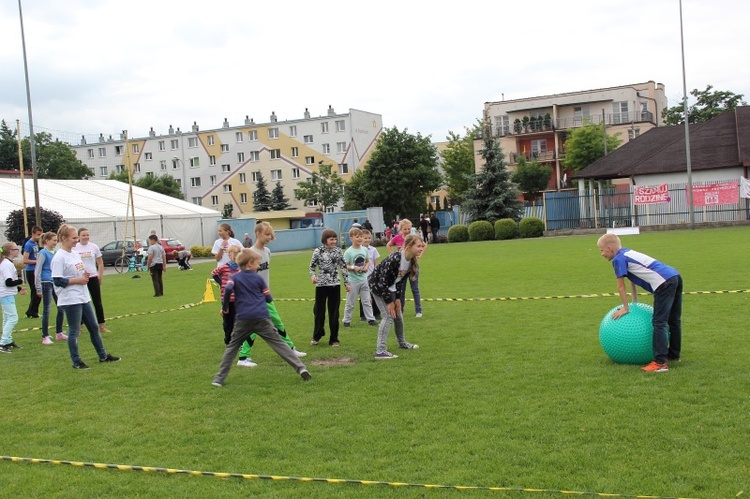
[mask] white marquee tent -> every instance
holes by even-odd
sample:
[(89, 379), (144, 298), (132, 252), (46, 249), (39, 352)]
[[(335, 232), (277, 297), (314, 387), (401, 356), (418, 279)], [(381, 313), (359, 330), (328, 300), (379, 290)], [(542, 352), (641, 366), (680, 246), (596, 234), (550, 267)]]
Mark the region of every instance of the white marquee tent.
[[(84, 226), (90, 230), (92, 242), (102, 245), (111, 241), (133, 236), (133, 225), (128, 199), (128, 184), (114, 180), (68, 180), (38, 179), (40, 207), (59, 212), (67, 223), (80, 227)], [(210, 246), (216, 238), (217, 223), (221, 218), (220, 212), (141, 188), (133, 186), (136, 237), (140, 240), (145, 239), (153, 228), (159, 236), (179, 239), (187, 248), (194, 245)], [(20, 179), (0, 178), (0, 239), (5, 239), (6, 222), (9, 212), (23, 208), (22, 185)], [(27, 207), (33, 207), (35, 203), (32, 179), (28, 178), (23, 181)], [(129, 224), (125, 228), (126, 216)]]

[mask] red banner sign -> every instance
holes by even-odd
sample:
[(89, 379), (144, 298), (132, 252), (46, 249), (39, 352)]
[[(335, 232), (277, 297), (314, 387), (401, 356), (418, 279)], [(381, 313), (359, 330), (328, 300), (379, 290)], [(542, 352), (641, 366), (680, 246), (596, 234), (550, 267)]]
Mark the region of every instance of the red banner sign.
[(713, 206), (725, 204), (736, 204), (739, 200), (739, 188), (737, 180), (722, 183), (700, 186), (693, 186), (693, 206), (698, 207)]
[(666, 183), (658, 186), (638, 186), (634, 187), (634, 203), (637, 205), (663, 203), (667, 203), (671, 201), (667, 185)]

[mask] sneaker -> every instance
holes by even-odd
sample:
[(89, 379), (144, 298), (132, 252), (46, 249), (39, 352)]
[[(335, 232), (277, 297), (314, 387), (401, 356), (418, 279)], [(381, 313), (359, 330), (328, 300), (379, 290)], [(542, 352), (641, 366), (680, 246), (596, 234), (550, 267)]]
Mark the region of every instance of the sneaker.
[(118, 362), (122, 359), (121, 358), (113, 356), (114, 355), (108, 354), (107, 354), (105, 358), (98, 361), (103, 362)]
[(376, 320), (367, 321), (370, 326), (378, 326), (379, 324)]
[(246, 359), (240, 360), (237, 362), (237, 366), (244, 367), (257, 367), (257, 363), (254, 363), (251, 359)]
[(12, 342), (6, 346), (15, 349), (22, 349), (22, 347), (18, 345), (13, 342)]
[(374, 356), (375, 359), (393, 359), (398, 358), (398, 356), (389, 352), (385, 351), (380, 353), (376, 353)]
[(416, 344), (412, 344), (407, 342), (398, 346), (400, 347), (398, 348), (407, 349), (418, 349), (420, 345)]
[(319, 341), (318, 341), (314, 339), (310, 341), (310, 345), (312, 346), (316, 346), (319, 345)]
[(351, 327), (351, 323), (349, 322), (343, 322), (343, 326), (346, 328), (350, 328)]
[(212, 386), (217, 387), (223, 387), (223, 383), (218, 381), (213, 381), (211, 384)]
[(300, 351), (299, 351), (295, 348), (293, 348), (293, 353), (299, 358), (307, 356), (307, 353)]
[(55, 339), (58, 340), (67, 340), (68, 336), (65, 333), (61, 332), (57, 332), (56, 335)]
[(49, 336), (45, 336), (44, 338), (43, 336), (42, 343), (44, 345), (49, 345), (53, 344), (53, 342)]
[(311, 376), (309, 372), (305, 369), (304, 369), (299, 372), (300, 375), (304, 381), (309, 381), (311, 378)]
[(82, 370), (87, 370), (91, 368), (83, 362), (82, 361), (78, 363), (73, 365), (74, 370), (75, 369)]
[(417, 318), (422, 318), (422, 316), (423, 316), (421, 312), (417, 312), (415, 316)]
[(641, 368), (645, 372), (651, 373), (655, 373), (668, 372), (669, 369), (667, 363), (657, 363), (656, 361), (652, 361), (651, 363)]
[(330, 343), (331, 348), (332, 347), (339, 347), (340, 345), (341, 344), (337, 341)]
[(12, 353), (11, 347), (8, 345), (0, 345), (0, 353)]
[(99, 330), (100, 333), (107, 333), (111, 332), (110, 330), (105, 327), (100, 327)]

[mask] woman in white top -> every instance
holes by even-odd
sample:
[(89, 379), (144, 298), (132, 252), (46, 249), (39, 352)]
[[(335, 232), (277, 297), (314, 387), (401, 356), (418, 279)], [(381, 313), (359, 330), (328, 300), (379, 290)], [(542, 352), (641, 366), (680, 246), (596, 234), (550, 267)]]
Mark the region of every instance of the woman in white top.
[(236, 239), (230, 224), (226, 223), (222, 223), (219, 225), (218, 232), (219, 237), (215, 242), (212, 249), (212, 254), (214, 254), (217, 262), (217, 268), (229, 262), (229, 258), (227, 254), (228, 248), (233, 245), (237, 245), (243, 247), (242, 243)]
[(51, 265), (51, 273), (58, 299), (58, 305), (65, 313), (69, 327), (67, 343), (74, 369), (90, 369), (81, 359), (78, 349), (78, 339), (82, 322), (89, 331), (91, 341), (97, 353), (100, 362), (116, 362), (121, 359), (108, 354), (103, 345), (87, 286), (90, 275), (86, 270), (80, 255), (72, 250), (78, 240), (78, 234), (75, 227), (63, 224), (58, 231), (58, 238), (61, 246), (60, 250), (56, 252)]
[(78, 231), (79, 241), (72, 250), (80, 255), (86, 270), (90, 276), (97, 276), (89, 279), (87, 285), (96, 314), (100, 333), (105, 333), (110, 332), (105, 326), (105, 320), (101, 294), (101, 286), (104, 273), (104, 267), (102, 255), (99, 247), (95, 244), (90, 242), (90, 234), (88, 229), (79, 227)]

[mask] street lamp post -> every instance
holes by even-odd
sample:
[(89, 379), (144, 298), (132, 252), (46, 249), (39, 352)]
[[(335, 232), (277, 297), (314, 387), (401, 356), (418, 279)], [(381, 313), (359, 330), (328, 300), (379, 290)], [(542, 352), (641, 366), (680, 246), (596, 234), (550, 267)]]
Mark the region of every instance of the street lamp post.
[(186, 177), (185, 164), (183, 160), (177, 156), (173, 156), (172, 160), (181, 164), (182, 172), (182, 189), (185, 201), (188, 201), (187, 186)]

